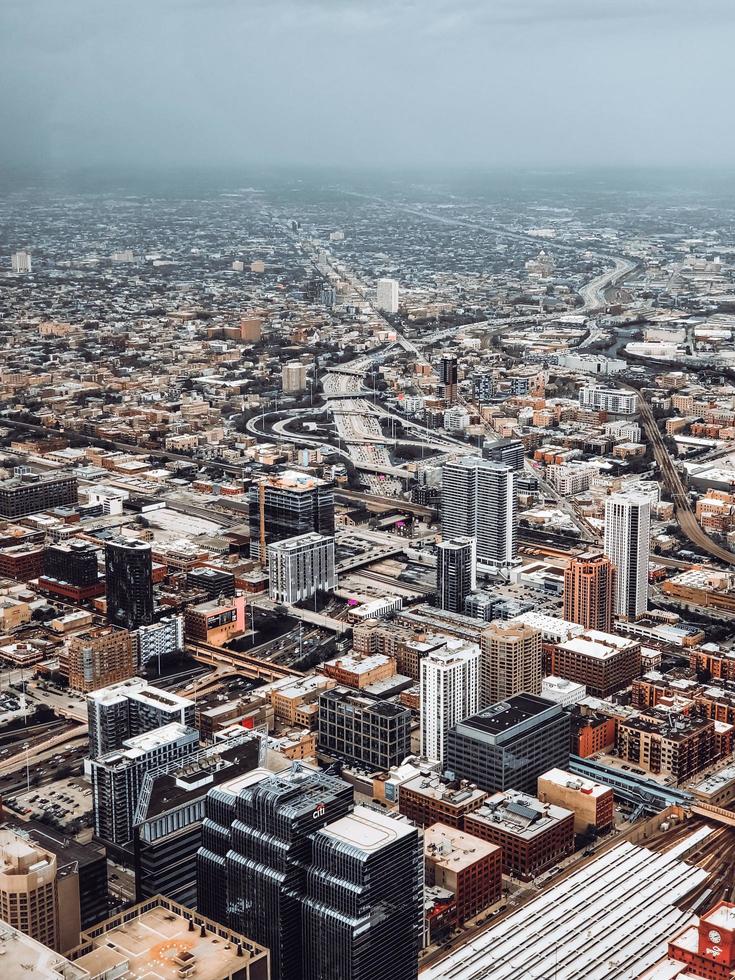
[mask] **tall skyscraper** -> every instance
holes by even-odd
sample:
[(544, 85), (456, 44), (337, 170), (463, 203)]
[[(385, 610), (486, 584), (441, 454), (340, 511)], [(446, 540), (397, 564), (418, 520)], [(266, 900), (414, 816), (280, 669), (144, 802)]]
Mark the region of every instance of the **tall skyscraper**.
[(478, 564), (495, 569), (503, 569), (515, 563), (517, 552), (516, 532), (517, 528), (517, 501), (514, 482), (514, 472), (511, 466), (477, 457), (465, 457), (445, 464), (442, 470), (441, 513), (441, 529), (444, 540), (457, 537), (474, 537), (476, 541), (476, 556)]
[(306, 897), (303, 906), (305, 956), (303, 980), (367, 980), (371, 978), (389, 978), (393, 980), (415, 980), (418, 974), (418, 961), (423, 925), (423, 854), (418, 829), (404, 818), (378, 812), (365, 806), (356, 806), (353, 812), (318, 830), (313, 839), (313, 863), (307, 874)]
[(605, 510), (604, 551), (615, 567), (615, 614), (623, 619), (634, 620), (645, 613), (648, 607), (648, 576), (650, 552), (650, 498), (640, 495), (626, 495), (620, 494), (607, 497)]
[(484, 707), (505, 701), (509, 698), (522, 693), (539, 694), (541, 690), (542, 670), (542, 630), (524, 624), (497, 620), (484, 629), (481, 635), (481, 705)]
[(446, 734), (452, 726), (477, 712), (480, 706), (480, 647), (457, 639), (448, 640), (445, 647), (433, 651), (420, 660), (421, 753), (424, 757), (444, 763)]
[(466, 597), (476, 589), (476, 542), (474, 537), (459, 537), (444, 541), (437, 546), (437, 594), (439, 608), (462, 614)]
[(268, 544), (310, 532), (330, 536), (334, 535), (334, 499), (332, 483), (295, 471), (289, 471), (273, 476), (269, 476), (250, 486), (248, 498), (249, 510), (250, 554), (265, 563)]
[(207, 796), (201, 846), (197, 860), (198, 872), (197, 905), (200, 912), (237, 930), (247, 926), (247, 935), (271, 950), (271, 980), (300, 980), (316, 951), (305, 945), (302, 923), (307, 874), (312, 862), (313, 837), (321, 827), (348, 814), (353, 809), (353, 789), (348, 783), (334, 776), (296, 766), (277, 775), (258, 768), (229, 786), (213, 788)]
[(277, 602), (291, 604), (310, 598), (319, 591), (326, 592), (336, 589), (337, 579), (335, 569), (335, 539), (312, 531), (305, 534), (268, 544), (269, 595)]
[(31, 254), (23, 250), (19, 250), (11, 255), (11, 268), (14, 273), (31, 273), (32, 269), (32, 258)]
[(615, 589), (615, 568), (611, 560), (602, 553), (588, 553), (572, 557), (564, 573), (564, 617), (567, 621), (577, 623), (587, 628), (608, 633), (612, 631), (612, 620)]
[(399, 305), (399, 286), (396, 280), (388, 278), (382, 278), (378, 280), (376, 290), (376, 304), (377, 308), (389, 313), (397, 313)]
[(443, 396), (445, 401), (451, 405), (456, 401), (457, 395), (458, 373), (458, 365), (456, 356), (444, 354), (441, 359), (439, 367), (439, 377), (440, 381), (443, 386)]
[(132, 631), (140, 626), (152, 624), (154, 616), (151, 545), (136, 539), (118, 538), (107, 542), (105, 551), (106, 571), (106, 599), (108, 621)]

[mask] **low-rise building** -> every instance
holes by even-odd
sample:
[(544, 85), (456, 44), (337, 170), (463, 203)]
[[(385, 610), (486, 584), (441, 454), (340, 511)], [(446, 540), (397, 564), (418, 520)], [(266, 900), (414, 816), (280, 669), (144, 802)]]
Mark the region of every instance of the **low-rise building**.
[(539, 776), (538, 784), (538, 799), (543, 802), (553, 804), (574, 812), (574, 825), (575, 833), (604, 832), (612, 826), (614, 819), (614, 807), (613, 792), (611, 788), (563, 770), (554, 768)]
[(425, 883), (428, 887), (437, 886), (453, 893), (452, 905), (453, 919), (456, 924), (460, 925), (475, 916), (482, 910), (499, 901), (502, 893), (502, 854), (500, 846), (482, 840), (446, 824), (435, 823), (424, 832)]
[(507, 790), (490, 797), (480, 809), (465, 818), (465, 832), (496, 844), (502, 848), (504, 873), (527, 881), (560, 861), (574, 850), (574, 813), (570, 810), (548, 803), (514, 790)]

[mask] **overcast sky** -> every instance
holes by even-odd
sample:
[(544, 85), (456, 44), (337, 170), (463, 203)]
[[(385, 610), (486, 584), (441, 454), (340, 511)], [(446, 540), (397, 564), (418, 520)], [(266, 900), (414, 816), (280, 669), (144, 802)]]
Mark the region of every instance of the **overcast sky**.
[(0, 165), (107, 168), (257, 164), (322, 164), (399, 167), (446, 165), (475, 166), (670, 165), (732, 166), (735, 162), (735, 70), (735, 0), (0, 0)]

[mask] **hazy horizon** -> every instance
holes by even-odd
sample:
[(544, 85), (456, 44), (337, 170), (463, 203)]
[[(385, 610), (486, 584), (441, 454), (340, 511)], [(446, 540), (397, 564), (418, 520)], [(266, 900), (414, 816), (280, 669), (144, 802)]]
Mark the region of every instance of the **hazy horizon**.
[(735, 32), (735, 7), (726, 0), (702, 0), (694, 6), (681, 0), (399, 0), (171, 0), (102, 3), (97, 0), (28, 0), (0, 8), (0, 77), (5, 97), (0, 105), (0, 168), (6, 171), (156, 172), (165, 169), (329, 167), (388, 170), (455, 169), (477, 170), (599, 168), (729, 169), (735, 165), (735, 133), (729, 125), (733, 88), (731, 53)]

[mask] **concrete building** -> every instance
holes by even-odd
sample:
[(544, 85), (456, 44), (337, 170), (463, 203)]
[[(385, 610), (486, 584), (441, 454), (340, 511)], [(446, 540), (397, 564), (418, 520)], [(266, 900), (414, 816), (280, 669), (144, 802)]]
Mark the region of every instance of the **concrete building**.
[(476, 713), (480, 705), (480, 647), (456, 639), (448, 641), (443, 648), (431, 652), (420, 661), (421, 755), (444, 762), (445, 758), (447, 732), (455, 724)]
[(54, 472), (42, 474), (25, 472), (0, 482), (0, 518), (13, 519), (76, 503), (78, 499), (77, 482), (76, 477), (65, 473)]
[(411, 754), (411, 713), (408, 709), (389, 701), (377, 701), (343, 688), (334, 688), (321, 694), (319, 698), (318, 731), (318, 744), (320, 751), (352, 763), (382, 770), (388, 770)]
[(461, 925), (489, 906), (499, 901), (502, 894), (502, 852), (499, 846), (437, 821), (424, 831), (425, 882), (427, 886), (435, 886), (445, 889), (453, 894), (451, 919), (457, 925)]
[(84, 692), (90, 692), (130, 678), (134, 675), (136, 667), (130, 633), (124, 629), (118, 629), (112, 626), (105, 626), (86, 630), (69, 638), (67, 650), (69, 670), (69, 685), (72, 689)]
[(443, 387), (443, 396), (444, 400), (448, 405), (452, 405), (456, 402), (458, 378), (458, 364), (457, 357), (449, 354), (444, 354), (441, 359), (439, 365), (439, 380)]
[(503, 872), (514, 877), (530, 880), (574, 851), (574, 812), (542, 801), (513, 789), (490, 796), (484, 805), (465, 819), (466, 832), (497, 845), (502, 849)]
[(141, 626), (131, 634), (134, 655), (137, 667), (135, 668), (145, 671), (153, 664), (160, 667), (161, 659), (171, 656), (182, 651), (184, 647), (184, 616), (180, 614), (164, 617), (157, 622), (147, 626)]
[(579, 393), (579, 404), (581, 408), (590, 409), (606, 412), (616, 415), (635, 415), (638, 409), (638, 394), (615, 388), (606, 388), (598, 386), (582, 388)]
[(303, 363), (299, 361), (292, 361), (284, 364), (281, 371), (282, 387), (284, 394), (289, 394), (301, 392), (306, 389), (307, 381), (307, 366)]
[(547, 645), (544, 653), (545, 671), (556, 676), (585, 686), (589, 695), (604, 699), (630, 685), (633, 679), (641, 674), (641, 646), (640, 641), (619, 635), (589, 630), (558, 643)]
[(648, 606), (648, 581), (650, 550), (650, 498), (645, 496), (625, 495), (620, 494), (608, 497), (605, 506), (605, 522), (604, 551), (615, 567), (615, 615), (624, 619), (633, 620), (646, 613)]
[(437, 572), (436, 587), (439, 608), (462, 614), (467, 596), (476, 590), (476, 539), (472, 537), (458, 537), (441, 542), (437, 547)]
[(497, 620), (491, 623), (481, 634), (480, 645), (482, 653), (480, 666), (481, 682), (480, 702), (483, 707), (501, 702), (519, 693), (541, 694), (542, 668), (542, 633), (538, 628), (514, 622)]
[(95, 837), (122, 860), (129, 864), (131, 858), (130, 852), (125, 853), (133, 839), (133, 816), (146, 773), (171, 762), (182, 761), (194, 755), (198, 746), (198, 731), (177, 723), (171, 723), (160, 728), (124, 740), (122, 747), (90, 761), (90, 771), (93, 794), (94, 822)]
[(234, 637), (245, 633), (247, 623), (245, 595), (237, 595), (232, 598), (214, 599), (186, 607), (184, 615), (185, 638), (194, 643), (199, 642), (220, 646)]
[(0, 918), (9, 925), (24, 932), (36, 940), (59, 952), (64, 952), (78, 943), (80, 924), (78, 900), (75, 909), (72, 901), (64, 911), (66, 922), (60, 920), (60, 883), (57, 879), (57, 859), (52, 852), (35, 844), (14, 831), (2, 830), (0, 834)]
[(564, 573), (564, 619), (598, 631), (611, 633), (615, 593), (615, 567), (611, 559), (602, 554), (590, 553), (572, 557)]
[(459, 537), (476, 538), (476, 563), (491, 569), (502, 570), (515, 563), (517, 555), (517, 503), (514, 480), (514, 471), (511, 466), (478, 457), (463, 457), (445, 464), (442, 468), (441, 501), (441, 530), (444, 541)]
[(23, 250), (19, 250), (11, 255), (11, 268), (13, 273), (20, 274), (29, 274), (32, 270), (32, 257), (30, 253)]
[(446, 767), (457, 776), (488, 792), (504, 791), (511, 788), (528, 793), (535, 793), (539, 775), (551, 766), (566, 767), (569, 761), (570, 721), (568, 714), (559, 706), (537, 695), (519, 694), (501, 703), (485, 708), (451, 728), (447, 737)]
[(396, 675), (396, 663), (395, 658), (378, 653), (373, 654), (359, 653), (353, 651), (332, 660), (324, 662), (320, 669), (327, 676), (333, 679), (337, 684), (358, 689), (362, 689), (392, 677)]
[(421, 766), (419, 772), (402, 782), (398, 790), (398, 801), (399, 811), (420, 827), (428, 827), (437, 822), (460, 829), (464, 826), (465, 816), (479, 808), (487, 797), (487, 793), (470, 784), (467, 780), (450, 780), (426, 766)]
[(269, 544), (311, 532), (329, 536), (334, 536), (334, 495), (332, 483), (295, 471), (288, 471), (277, 475), (265, 477), (250, 487), (248, 496), (249, 514), (250, 550), (251, 557), (259, 558), (265, 564), (267, 556), (266, 549)]
[(186, 977), (194, 977), (198, 980), (270, 980), (270, 955), (268, 949), (242, 934), (226, 927), (222, 922), (209, 919), (159, 894), (109, 918), (84, 933), (80, 946), (71, 953), (72, 965), (81, 971), (80, 976), (92, 980), (115, 978), (122, 980), (149, 977), (159, 980), (179, 980)]
[(175, 722), (185, 726), (194, 727), (195, 717), (195, 704), (193, 700), (156, 687), (139, 677), (132, 678), (94, 691), (88, 695), (87, 702), (89, 742), (89, 756), (93, 759), (120, 748), (126, 740)]
[(377, 308), (385, 312), (393, 314), (398, 312), (399, 304), (399, 285), (396, 280), (388, 278), (382, 278), (378, 280), (376, 290), (376, 304)]
[(586, 697), (586, 686), (553, 675), (549, 675), (542, 678), (541, 691), (542, 696), (565, 707), (570, 707)]
[(312, 532), (304, 534), (272, 543), (267, 547), (270, 598), (279, 603), (292, 604), (309, 599), (319, 592), (332, 592), (338, 583), (335, 568), (335, 538)]
[(574, 812), (574, 829), (576, 834), (600, 833), (605, 832), (614, 824), (614, 801), (612, 788), (558, 768), (554, 768), (541, 775), (538, 780), (538, 798), (541, 802), (549, 803)]

